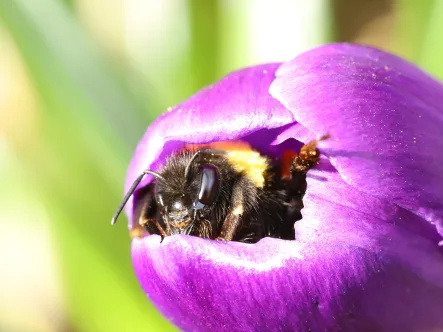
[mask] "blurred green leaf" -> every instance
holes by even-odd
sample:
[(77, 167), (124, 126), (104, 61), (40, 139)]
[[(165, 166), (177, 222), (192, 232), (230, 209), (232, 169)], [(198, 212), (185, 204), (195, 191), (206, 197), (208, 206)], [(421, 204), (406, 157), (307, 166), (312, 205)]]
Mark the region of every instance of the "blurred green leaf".
[(0, 0), (0, 12), (1, 18), (13, 36), (25, 60), (28, 64), (30, 73), (44, 99), (51, 104), (54, 111), (63, 112), (66, 118), (76, 122), (94, 136), (96, 128), (100, 128), (103, 139), (95, 137), (95, 141), (100, 140), (113, 139), (117, 147), (124, 148), (124, 154), (129, 152), (145, 130), (147, 120), (142, 107), (126, 90), (124, 85), (117, 78), (117, 74), (112, 72), (104, 56), (99, 51), (96, 44), (88, 36), (64, 5), (55, 0), (28, 1), (24, 0)]
[(148, 121), (140, 104), (132, 97), (118, 77), (109, 67), (103, 57), (69, 10), (61, 3), (54, 0), (29, 1), (25, 0), (0, 0), (0, 17), (12, 35), (27, 65), (30, 76), (35, 84), (41, 103), (42, 140), (33, 142), (31, 149), (22, 152), (21, 157), (29, 172), (30, 184), (45, 201), (52, 220), (54, 235), (60, 247), (60, 260), (63, 266), (69, 314), (75, 330), (86, 331), (145, 331), (151, 329), (175, 330), (149, 303), (134, 277), (130, 261), (129, 241), (124, 221), (113, 229), (108, 223), (120, 199), (125, 169), (129, 159), (129, 154), (145, 129)]
[(239, 1), (235, 3), (230, 1), (218, 1), (219, 10), (218, 21), (220, 28), (217, 30), (218, 53), (219, 58), (224, 60), (219, 62), (217, 70), (217, 76), (222, 76), (229, 72), (240, 68), (244, 66), (245, 56), (247, 53), (247, 41), (248, 34), (245, 28), (245, 21), (247, 18), (248, 3), (244, 1)]
[(215, 81), (217, 77), (217, 70), (220, 61), (219, 56), (219, 44), (218, 39), (220, 26), (219, 5), (217, 0), (208, 0), (204, 1), (198, 0), (188, 0), (190, 14), (189, 20), (191, 28), (191, 41), (190, 50), (191, 66), (190, 71), (193, 75), (190, 76), (194, 83), (192, 84), (194, 91)]
[(443, 47), (442, 43), (443, 23), (443, 1), (434, 1), (432, 6), (426, 33), (423, 42), (421, 50), (421, 55), (418, 62), (424, 69), (428, 71), (441, 80), (443, 80)]
[(394, 36), (393, 47), (397, 54), (413, 62), (418, 63), (424, 53), (425, 38), (429, 31), (429, 22), (434, 6), (437, 1), (431, 0), (424, 0), (420, 1), (412, 0), (397, 0), (395, 4), (395, 18), (396, 18), (393, 35)]
[(443, 48), (441, 45), (441, 33), (443, 30), (443, 2), (434, 0), (424, 0), (419, 2), (412, 0), (399, 0), (396, 4), (396, 15), (397, 19), (394, 34), (394, 48), (395, 52), (409, 60), (419, 65), (425, 70), (429, 72), (438, 78), (443, 79), (443, 63), (441, 60), (443, 57)]

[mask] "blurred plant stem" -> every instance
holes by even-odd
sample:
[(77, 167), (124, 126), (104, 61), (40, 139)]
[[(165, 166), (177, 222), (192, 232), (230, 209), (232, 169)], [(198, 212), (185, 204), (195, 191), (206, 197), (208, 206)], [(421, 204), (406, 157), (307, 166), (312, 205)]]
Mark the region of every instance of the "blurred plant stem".
[(375, 46), (389, 50), (392, 37), (392, 33), (394, 22), (395, 0), (330, 0), (332, 9), (334, 37), (333, 40), (344, 42), (352, 42)]
[(428, 0), (421, 0), (419, 6), (417, 1), (413, 0), (396, 0), (396, 22), (393, 35), (393, 47), (397, 54), (415, 63), (420, 63), (423, 53), (426, 40), (426, 36), (429, 32), (430, 24), (430, 19), (436, 3), (440, 1)]
[(428, 21), (426, 34), (424, 38), (421, 50), (421, 54), (418, 63), (426, 70), (432, 73), (441, 80), (443, 80), (443, 37), (443, 1), (433, 1)]
[(442, 42), (443, 20), (443, 2), (438, 0), (423, 0), (419, 2), (412, 0), (398, 0), (396, 4), (397, 11), (396, 16), (397, 18), (394, 36), (394, 49), (396, 53), (417, 64), (430, 73), (439, 79), (443, 79), (443, 51)]
[(191, 41), (189, 49), (191, 62), (189, 79), (192, 83), (192, 89), (190, 94), (207, 85), (215, 81), (217, 77), (217, 73), (220, 62), (220, 48), (218, 37), (220, 33), (219, 1), (215, 0), (188, 0), (189, 17), (191, 36)]

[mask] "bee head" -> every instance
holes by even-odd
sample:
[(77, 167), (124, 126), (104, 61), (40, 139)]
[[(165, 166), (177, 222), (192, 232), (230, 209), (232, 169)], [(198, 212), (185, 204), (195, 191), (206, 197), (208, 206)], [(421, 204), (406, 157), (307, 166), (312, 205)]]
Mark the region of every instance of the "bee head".
[(158, 173), (146, 170), (136, 179), (112, 218), (112, 224), (116, 221), (125, 204), (145, 175), (150, 174), (156, 178), (153, 187), (152, 195), (144, 194), (147, 204), (142, 204), (143, 208), (138, 213), (148, 219), (156, 219), (165, 230), (165, 235), (182, 234), (192, 234), (196, 226), (200, 229), (206, 229), (204, 237), (212, 237), (219, 229), (229, 206), (230, 189), (238, 173), (234, 171), (226, 157), (226, 150), (203, 149), (194, 153), (188, 150), (183, 151), (170, 157)]
[(187, 153), (171, 158), (160, 173), (162, 177), (157, 179), (156, 194), (156, 202), (162, 212), (163, 221), (170, 230), (171, 234), (191, 234), (195, 222), (200, 222), (207, 217), (211, 212), (211, 208), (217, 201), (219, 195), (220, 185), (220, 174), (216, 158), (213, 163), (206, 163), (204, 158), (197, 158), (201, 155), (201, 151), (193, 155)]

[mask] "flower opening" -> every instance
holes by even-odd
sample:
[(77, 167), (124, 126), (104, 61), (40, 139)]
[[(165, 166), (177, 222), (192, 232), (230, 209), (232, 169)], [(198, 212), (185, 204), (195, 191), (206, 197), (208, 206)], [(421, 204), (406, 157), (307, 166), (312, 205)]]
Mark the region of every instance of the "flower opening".
[[(176, 325), (185, 330), (325, 330), (387, 331), (400, 330), (435, 330), (443, 327), (443, 317), (440, 310), (443, 297), (443, 248), (439, 247), (443, 214), (443, 86), (412, 65), (394, 56), (372, 48), (336, 43), (311, 50), (286, 63), (257, 66), (238, 71), (198, 93), (158, 119), (149, 129), (137, 148), (128, 172), (127, 189), (144, 169), (159, 171), (168, 156), (189, 144), (243, 140), (263, 154), (278, 154), (287, 149), (298, 151), (302, 145), (327, 133), (332, 137), (319, 144), (323, 155), (318, 166), (308, 172), (302, 219), (294, 224), (295, 241), (266, 238), (252, 245), (235, 242), (221, 242), (184, 235), (166, 237), (163, 242), (155, 235), (133, 240), (132, 254), (135, 271), (145, 292), (161, 312)], [(126, 207), (131, 230), (135, 223), (134, 212), (141, 207), (143, 192), (154, 180), (148, 175)]]

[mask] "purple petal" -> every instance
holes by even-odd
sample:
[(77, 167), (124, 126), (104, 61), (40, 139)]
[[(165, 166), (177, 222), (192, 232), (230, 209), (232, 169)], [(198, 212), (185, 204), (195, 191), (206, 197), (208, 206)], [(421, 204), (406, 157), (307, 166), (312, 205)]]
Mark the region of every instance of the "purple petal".
[[(277, 78), (271, 86), (270, 93), (293, 112), (298, 122), (317, 135), (328, 133), (333, 137), (322, 144), (323, 149), (346, 182), (363, 191), (397, 204), (437, 224), (443, 222), (443, 86), (423, 72), (400, 58), (373, 48), (338, 43), (312, 50), (283, 65), (278, 69)], [(303, 141), (304, 137), (294, 136)]]
[[(185, 330), (247, 331), (276, 330), (317, 331), (323, 330), (396, 331), (425, 330), (443, 326), (443, 318), (441, 314), (443, 261), (436, 245), (428, 252), (431, 243), (421, 246), (424, 240), (411, 233), (403, 241), (420, 241), (414, 248), (406, 252), (408, 260), (390, 251), (396, 244), (378, 243), (376, 238), (370, 245), (338, 245), (333, 242), (311, 242), (265, 239), (254, 245), (235, 243), (221, 243), (193, 237), (179, 236), (167, 238), (159, 245), (159, 236), (152, 236), (133, 242), (133, 261), (136, 273), (144, 290), (162, 313), (176, 325)], [(387, 227), (382, 231), (396, 233), (395, 226)], [(421, 258), (430, 256), (424, 264)]]
[[(335, 45), (311, 51), (280, 67), (271, 91), (279, 100), (272, 99), (268, 92), (278, 65), (260, 66), (239, 71), (199, 93), (160, 118), (148, 131), (139, 146), (128, 173), (127, 186), (146, 168), (156, 170), (168, 154), (187, 143), (202, 143), (219, 140), (244, 139), (263, 152), (272, 152), (272, 148), (293, 147), (312, 138), (329, 132), (333, 138), (324, 142), (327, 156), (316, 169), (310, 171), (302, 220), (296, 223), (296, 241), (286, 241), (267, 238), (253, 245), (232, 242), (224, 243), (187, 236), (168, 237), (161, 244), (158, 235), (133, 240), (132, 253), (134, 268), (144, 290), (162, 313), (176, 325), (186, 330), (297, 330), (396, 331), (435, 330), (443, 327), (441, 308), (443, 297), (443, 248), (436, 246), (439, 237), (434, 227), (423, 219), (440, 213), (441, 195), (429, 179), (441, 180), (423, 160), (424, 155), (432, 162), (438, 161), (438, 153), (428, 154), (432, 149), (441, 147), (434, 129), (423, 135), (427, 143), (425, 152), (412, 150), (421, 158), (415, 160), (403, 145), (414, 146), (398, 138), (397, 128), (402, 128), (405, 138), (418, 133), (413, 125), (385, 114), (382, 110), (395, 110), (408, 106), (408, 112), (418, 111), (411, 104), (421, 107), (422, 117), (439, 119), (435, 114), (437, 98), (442, 87), (413, 67), (390, 55), (364, 47)], [(376, 152), (387, 160), (382, 167), (373, 160)], [(412, 86), (410, 82), (420, 84), (413, 95), (402, 90)], [(391, 192), (379, 184), (387, 185), (383, 172), (391, 177)], [(424, 183), (419, 183), (415, 175), (422, 171)], [(386, 66), (396, 73), (383, 76)], [(381, 81), (371, 79), (374, 71)], [(368, 95), (357, 93), (367, 87)], [(130, 204), (127, 209), (129, 217), (133, 208)], [(367, 59), (360, 54), (372, 53)], [(328, 77), (322, 77), (323, 70), (328, 72)], [(361, 171), (366, 175), (366, 183), (361, 176)], [(300, 77), (292, 77), (294, 69)], [(357, 105), (352, 97), (354, 89)]]

